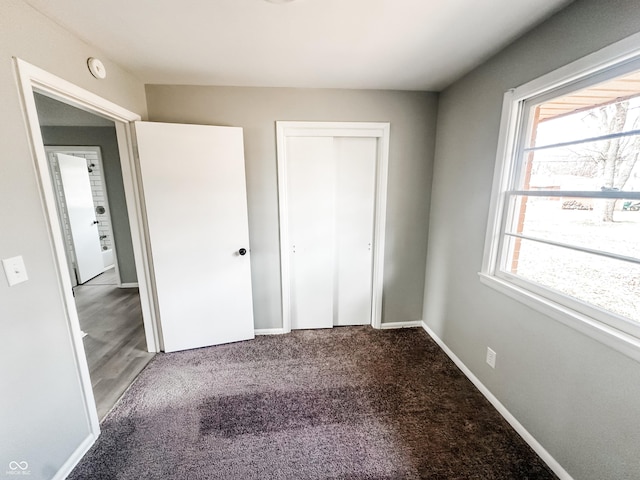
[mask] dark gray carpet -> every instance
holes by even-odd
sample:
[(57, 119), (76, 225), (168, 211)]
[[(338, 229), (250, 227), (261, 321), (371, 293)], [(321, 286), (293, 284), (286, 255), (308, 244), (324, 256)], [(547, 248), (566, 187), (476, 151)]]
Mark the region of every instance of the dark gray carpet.
[(551, 479), (556, 477), (427, 335), (422, 329), (377, 331), (367, 327), (343, 327), (330, 330), (297, 331), (288, 335), (259, 337), (251, 341), (184, 352), (157, 355), (104, 420), (100, 438), (68, 478), (75, 479), (379, 479)]

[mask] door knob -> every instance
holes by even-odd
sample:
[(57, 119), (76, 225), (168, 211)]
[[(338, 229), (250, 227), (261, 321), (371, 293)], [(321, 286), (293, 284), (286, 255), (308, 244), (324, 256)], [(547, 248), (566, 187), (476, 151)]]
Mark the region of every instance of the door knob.
[(247, 252), (248, 251), (244, 248), (240, 248), (238, 252), (240, 254), (238, 255), (244, 256)]

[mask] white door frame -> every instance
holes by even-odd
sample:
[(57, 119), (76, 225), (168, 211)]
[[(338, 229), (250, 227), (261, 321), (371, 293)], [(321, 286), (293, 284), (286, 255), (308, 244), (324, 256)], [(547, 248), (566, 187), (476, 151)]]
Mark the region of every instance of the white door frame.
[(353, 137), (376, 138), (378, 142), (377, 149), (374, 227), (374, 236), (372, 285), (371, 325), (375, 328), (381, 328), (383, 279), (387, 194), (390, 124), (382, 122), (326, 122), (276, 121), (277, 143), (278, 192), (279, 204), (281, 283), (282, 295), (283, 329), (284, 333), (291, 332), (291, 278), (290, 265), (287, 184), (287, 155), (286, 142), (288, 137)]
[(83, 397), (91, 438), (76, 451), (69, 462), (77, 462), (96, 439), (100, 432), (99, 423), (81, 332), (68, 269), (62, 231), (57, 215), (55, 196), (50, 178), (48, 162), (40, 129), (39, 120), (33, 93), (38, 92), (70, 105), (111, 120), (115, 123), (118, 144), (137, 272), (144, 327), (148, 351), (157, 353), (161, 348), (161, 337), (157, 320), (156, 304), (148, 245), (141, 186), (133, 146), (133, 130), (132, 123), (141, 119), (139, 115), (130, 111), (24, 61), (14, 57), (14, 64), (20, 97), (42, 202), (47, 216), (49, 239), (54, 252), (55, 265), (61, 299), (65, 305), (78, 373), (82, 384)]

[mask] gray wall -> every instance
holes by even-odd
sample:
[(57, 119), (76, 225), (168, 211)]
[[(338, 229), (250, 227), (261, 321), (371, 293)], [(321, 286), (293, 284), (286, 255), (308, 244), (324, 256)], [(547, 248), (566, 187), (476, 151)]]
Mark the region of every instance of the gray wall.
[(391, 123), (390, 150), (383, 309), (383, 322), (422, 320), (424, 273), (437, 98), (437, 94), (413, 92), (222, 87), (167, 86), (146, 85), (150, 121), (240, 126), (244, 128), (255, 320), (256, 328), (277, 328), (282, 326), (280, 286), (275, 120), (303, 121), (387, 121)]
[(137, 279), (133, 249), (125, 196), (120, 159), (118, 149), (115, 127), (66, 127), (48, 126), (41, 128), (44, 144), (50, 146), (97, 146), (101, 147), (104, 174), (112, 222), (112, 227), (116, 249), (119, 271), (122, 283), (136, 283)]
[[(77, 39), (20, 0), (3, 0), (0, 5), (0, 143), (2, 154), (0, 165), (0, 258), (23, 255), (30, 281), (9, 288), (4, 273), (0, 273), (0, 329), (4, 341), (0, 353), (0, 474), (4, 473), (10, 461), (28, 461), (32, 479), (49, 479), (71, 455), (89, 433), (87, 416), (81, 403), (80, 384), (74, 361), (70, 335), (60, 293), (48, 231), (18, 93), (11, 57), (16, 56), (142, 115), (147, 114), (143, 85), (103, 56), (101, 52)], [(86, 59), (91, 56), (100, 56), (108, 69), (108, 79), (99, 82), (91, 76), (86, 67)]]
[[(640, 5), (637, 0), (577, 1), (444, 91), (440, 96), (431, 211), (424, 312), (427, 323), (453, 351), (575, 479), (638, 479), (640, 474), (640, 365), (629, 358), (481, 284), (477, 275), (481, 265), (503, 96), (504, 92), (640, 30)], [(484, 362), (487, 345), (497, 351), (497, 369), (491, 370)]]

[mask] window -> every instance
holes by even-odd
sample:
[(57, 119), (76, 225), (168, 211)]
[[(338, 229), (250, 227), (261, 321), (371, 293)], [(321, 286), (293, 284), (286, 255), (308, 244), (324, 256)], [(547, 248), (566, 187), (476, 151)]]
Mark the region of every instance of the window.
[(595, 328), (599, 335), (606, 332), (640, 346), (640, 182), (640, 51), (631, 49), (629, 39), (592, 55), (506, 94), (484, 263), (481, 278), (485, 283), (517, 296), (533, 306), (575, 325), (577, 321)]

